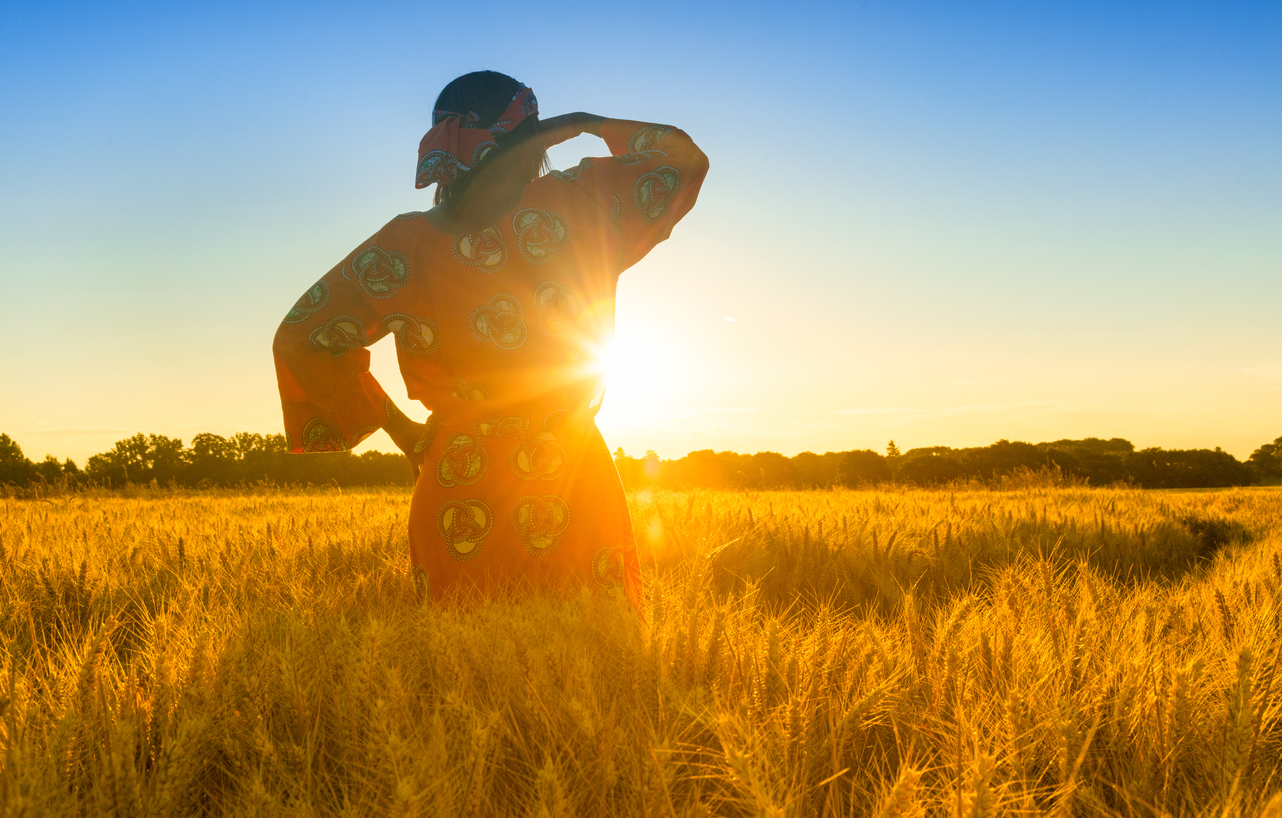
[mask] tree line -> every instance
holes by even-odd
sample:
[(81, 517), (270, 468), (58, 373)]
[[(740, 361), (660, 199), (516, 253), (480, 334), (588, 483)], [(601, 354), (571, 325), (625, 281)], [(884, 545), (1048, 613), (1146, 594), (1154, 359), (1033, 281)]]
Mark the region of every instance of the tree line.
[(357, 455), (348, 452), (328, 454), (290, 454), (283, 434), (238, 433), (229, 437), (208, 433), (197, 434), (186, 447), (182, 440), (161, 435), (139, 433), (115, 443), (111, 450), (89, 457), (82, 470), (70, 459), (60, 462), (50, 455), (37, 464), (26, 458), (18, 444), (5, 434), (0, 434), (0, 484), (28, 485), (38, 481), (120, 486), (128, 483), (191, 486), (233, 486), (268, 481), (280, 484), (359, 486), (364, 485), (411, 485), (411, 469), (404, 455), (370, 451)]
[(653, 451), (640, 458), (629, 457), (621, 448), (615, 452), (615, 461), (626, 488), (634, 489), (652, 485), (675, 487), (824, 488), (835, 486), (861, 487), (888, 484), (936, 486), (958, 481), (995, 482), (1020, 472), (1049, 470), (1092, 485), (1129, 484), (1146, 488), (1198, 488), (1248, 485), (1282, 477), (1282, 437), (1259, 448), (1245, 463), (1221, 450), (1166, 450), (1154, 447), (1137, 451), (1131, 442), (1120, 438), (1065, 440), (1035, 444), (1000, 440), (988, 446), (971, 448), (927, 447), (901, 452), (892, 440), (883, 454), (870, 449), (820, 454), (804, 452), (790, 458), (771, 451), (748, 455), (731, 452), (697, 451), (675, 460), (661, 460)]
[[(888, 484), (935, 486), (958, 481), (993, 482), (1024, 471), (1048, 470), (1094, 485), (1122, 483), (1147, 488), (1197, 488), (1248, 485), (1282, 478), (1282, 439), (1261, 446), (1244, 462), (1221, 450), (1136, 449), (1128, 440), (1090, 438), (1033, 444), (1003, 440), (976, 448), (925, 447), (901, 452), (892, 440), (883, 454), (869, 449), (819, 454), (805, 451), (791, 458), (772, 451), (750, 454), (704, 450), (666, 461), (651, 451), (636, 459), (619, 448), (613, 456), (626, 489), (654, 486), (677, 488), (804, 488), (855, 487)], [(41, 483), (121, 486), (129, 483), (189, 486), (234, 486), (267, 481), (279, 484), (358, 486), (412, 484), (410, 465), (402, 454), (369, 451), (364, 453), (289, 454), (284, 436), (240, 433), (227, 437), (209, 433), (197, 434), (186, 447), (180, 439), (140, 433), (117, 442), (109, 451), (89, 457), (83, 469), (69, 459), (61, 461), (51, 456), (33, 463), (10, 436), (0, 433), (0, 484), (24, 486)]]

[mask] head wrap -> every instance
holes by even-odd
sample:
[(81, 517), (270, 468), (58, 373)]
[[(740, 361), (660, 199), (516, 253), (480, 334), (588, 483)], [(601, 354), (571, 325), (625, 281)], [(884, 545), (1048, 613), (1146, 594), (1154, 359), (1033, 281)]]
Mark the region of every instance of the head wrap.
[(454, 181), (460, 174), (470, 171), (497, 145), (496, 135), (510, 132), (528, 116), (538, 114), (537, 100), (532, 90), (522, 84), (498, 120), (487, 128), (479, 127), (477, 114), (470, 111), (465, 114), (437, 109), (433, 113), (433, 126), (421, 140), (419, 148), (415, 187), (420, 189), (434, 183), (444, 186)]

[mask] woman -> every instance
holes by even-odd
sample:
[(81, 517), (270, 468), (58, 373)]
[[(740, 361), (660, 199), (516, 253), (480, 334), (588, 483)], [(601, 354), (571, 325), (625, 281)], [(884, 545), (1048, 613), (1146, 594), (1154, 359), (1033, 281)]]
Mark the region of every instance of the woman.
[[(443, 90), (419, 150), (416, 188), (436, 184), (435, 208), (397, 216), (309, 289), (289, 311), (275, 337), (274, 352), (288, 439), (293, 452), (345, 451), (381, 427), (409, 457), (417, 475), (408, 525), (412, 571), (434, 596), (472, 588), (486, 594), (512, 583), (554, 590), (585, 583), (623, 591), (634, 606), (639, 603), (640, 575), (628, 509), (611, 455), (593, 421), (605, 387), (596, 360), (612, 335), (617, 276), (668, 236), (674, 224), (692, 207), (709, 163), (685, 133), (671, 127), (577, 113), (539, 121), (534, 92), (506, 75), (485, 71), (460, 76)], [(432, 411), (427, 424), (415, 424), (400, 412), (369, 372), (367, 346), (392, 333), (408, 394)], [(539, 177), (546, 148), (585, 132), (603, 137), (613, 156), (584, 159), (576, 168)]]

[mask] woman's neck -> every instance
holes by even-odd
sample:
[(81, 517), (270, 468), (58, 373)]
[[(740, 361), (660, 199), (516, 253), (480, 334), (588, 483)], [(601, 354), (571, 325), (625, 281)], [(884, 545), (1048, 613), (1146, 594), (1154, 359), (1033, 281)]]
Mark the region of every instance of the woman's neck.
[(503, 155), (473, 172), (477, 174), (459, 199), (445, 202), (424, 213), (429, 222), (439, 230), (457, 235), (472, 233), (494, 224), (517, 207), (531, 175), (523, 169), (517, 155)]

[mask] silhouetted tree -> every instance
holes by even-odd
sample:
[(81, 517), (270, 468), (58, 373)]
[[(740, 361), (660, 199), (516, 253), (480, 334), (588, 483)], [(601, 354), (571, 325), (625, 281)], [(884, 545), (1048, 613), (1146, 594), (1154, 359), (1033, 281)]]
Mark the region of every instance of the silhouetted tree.
[(837, 480), (841, 485), (852, 486), (883, 483), (889, 481), (892, 476), (890, 467), (882, 455), (869, 449), (846, 452), (842, 454)]
[(23, 453), (19, 444), (6, 434), (0, 434), (0, 484), (9, 483), (23, 485), (27, 484), (35, 473), (35, 466)]
[(1269, 443), (1265, 443), (1252, 453), (1247, 462), (1258, 469), (1262, 475), (1272, 477), (1282, 476), (1282, 436)]
[(47, 483), (53, 483), (60, 479), (63, 475), (64, 471), (63, 465), (55, 458), (51, 455), (47, 455), (45, 459), (34, 466), (34, 476), (42, 480)]
[(712, 488), (726, 486), (729, 482), (729, 476), (727, 472), (727, 464), (713, 450), (701, 450), (690, 453), (676, 463), (677, 478), (680, 483), (693, 487), (707, 487)]
[[(675, 487), (822, 488), (834, 485), (868, 485), (896, 479), (929, 486), (968, 477), (993, 480), (1020, 468), (1036, 469), (1049, 465), (1098, 485), (1124, 481), (1146, 487), (1208, 487), (1246, 484), (1282, 472), (1282, 438), (1257, 450), (1246, 465), (1221, 450), (1169, 451), (1149, 449), (1137, 453), (1128, 441), (1089, 438), (1036, 444), (1000, 440), (990, 446), (956, 450), (944, 446), (913, 449), (889, 459), (871, 450), (820, 453), (804, 452), (790, 458), (773, 451), (749, 454), (700, 450), (674, 460), (663, 460), (651, 450), (642, 460), (630, 457), (619, 447), (613, 457), (625, 487), (632, 490), (652, 485)], [(152, 481), (185, 485), (235, 485), (268, 480), (283, 484), (412, 485), (410, 465), (400, 453), (367, 452), (356, 456), (349, 452), (301, 455), (288, 453), (284, 436), (240, 433), (228, 437), (202, 432), (185, 449), (181, 441), (159, 435), (138, 434), (117, 442), (109, 451), (90, 457), (84, 476), (109, 485)], [(51, 456), (34, 465), (10, 436), (0, 434), (0, 483), (26, 484), (34, 480), (81, 479), (81, 472), (70, 458), (61, 464)]]
[(112, 484), (120, 484), (126, 482), (142, 483), (154, 480), (161, 483), (173, 481), (181, 476), (187, 464), (186, 455), (181, 440), (160, 435), (146, 435), (139, 433), (131, 437), (117, 442), (109, 452), (92, 456), (86, 464), (86, 473), (92, 478), (106, 481)]
[(927, 451), (916, 454), (911, 453), (902, 457), (897, 465), (897, 475), (906, 481), (922, 485), (934, 485), (958, 479), (965, 475), (965, 469), (962, 463), (952, 455), (933, 451)]
[(759, 475), (759, 481), (754, 485), (765, 488), (771, 488), (790, 487), (794, 485), (794, 470), (789, 458), (776, 452), (759, 452), (751, 456), (751, 469)]
[(1096, 438), (1088, 438), (1080, 440), (1062, 440), (1038, 444), (1038, 448), (1049, 453), (1052, 459), (1066, 474), (1086, 479), (1092, 485), (1106, 485), (1130, 479), (1124, 458), (1135, 450), (1129, 441), (1119, 438), (1104, 440)]
[(840, 465), (840, 458), (829, 453), (825, 455), (821, 455), (808, 451), (804, 451), (791, 458), (792, 469), (795, 476), (795, 483), (798, 488), (825, 488), (831, 486), (837, 479), (837, 475)]
[(1034, 470), (1052, 464), (1048, 454), (1032, 444), (1024, 442), (1013, 442), (1003, 439), (986, 447), (967, 450), (962, 461), (963, 467), (969, 475), (989, 479), (1011, 473), (1020, 468)]
[(1251, 484), (1252, 476), (1247, 466), (1221, 450), (1163, 450), (1159, 448), (1151, 448), (1126, 455), (1126, 463), (1128, 474), (1136, 484), (1146, 488), (1186, 488), (1221, 487)]

